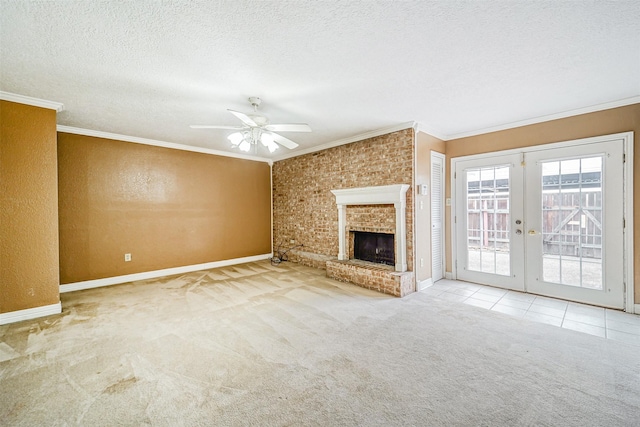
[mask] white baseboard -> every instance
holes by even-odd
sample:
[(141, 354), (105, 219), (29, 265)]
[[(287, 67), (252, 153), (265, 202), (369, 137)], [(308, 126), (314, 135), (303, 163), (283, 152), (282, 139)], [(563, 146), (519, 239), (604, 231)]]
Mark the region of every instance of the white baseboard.
[(210, 269), (245, 263), (258, 261), (272, 258), (273, 253), (259, 255), (232, 259), (193, 265), (152, 271), (112, 277), (72, 283), (60, 285), (60, 293), (63, 293), (112, 285), (125, 283), (134, 281), (151, 279), (160, 277), (187, 273), (195, 271)]
[(454, 279), (453, 278), (453, 276), (452, 272), (445, 272), (444, 278), (450, 280)]
[(639, 314), (640, 316), (640, 304), (634, 304), (634, 307), (629, 307), (632, 308), (633, 308), (634, 311), (633, 312), (629, 311), (630, 313)]
[(422, 281), (417, 281), (416, 284), (416, 291), (421, 291), (433, 285), (433, 283), (432, 278), (429, 278)]
[(37, 318), (61, 313), (61, 304), (59, 301), (58, 303), (49, 305), (14, 311), (5, 313), (0, 313), (0, 325), (1, 325)]

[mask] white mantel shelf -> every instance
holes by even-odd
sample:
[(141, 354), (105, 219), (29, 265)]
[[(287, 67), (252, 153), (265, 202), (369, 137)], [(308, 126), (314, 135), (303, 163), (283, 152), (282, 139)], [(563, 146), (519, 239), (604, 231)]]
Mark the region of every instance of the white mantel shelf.
[(348, 256), (346, 252), (346, 206), (351, 205), (366, 205), (393, 204), (396, 210), (395, 252), (396, 256), (395, 270), (399, 272), (407, 271), (406, 220), (406, 193), (409, 187), (409, 184), (398, 184), (394, 185), (343, 189), (330, 190), (336, 197), (336, 202), (338, 210), (339, 244), (339, 249), (338, 260), (348, 260)]
[(406, 192), (410, 186), (406, 184), (356, 188), (330, 190), (336, 197), (336, 201), (337, 205), (357, 205), (380, 204), (387, 204), (406, 203)]

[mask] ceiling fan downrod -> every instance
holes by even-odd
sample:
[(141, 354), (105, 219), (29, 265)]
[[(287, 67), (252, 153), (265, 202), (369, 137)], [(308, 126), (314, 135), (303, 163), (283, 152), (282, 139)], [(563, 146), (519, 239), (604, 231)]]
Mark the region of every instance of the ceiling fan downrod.
[(254, 112), (256, 112), (262, 101), (261, 100), (259, 97), (249, 97), (248, 99), (251, 104), (254, 108)]

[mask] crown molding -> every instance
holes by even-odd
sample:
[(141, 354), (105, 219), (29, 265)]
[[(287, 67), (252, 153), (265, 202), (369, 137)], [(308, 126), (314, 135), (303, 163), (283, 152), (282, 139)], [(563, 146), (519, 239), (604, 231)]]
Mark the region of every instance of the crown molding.
[(415, 128), (417, 132), (422, 132), (427, 134), (440, 140), (445, 141), (447, 140), (447, 135), (443, 134), (436, 130), (428, 126), (421, 123), (416, 123), (416, 124)]
[(447, 135), (442, 139), (446, 141), (485, 134), (525, 126), (554, 120), (606, 110), (625, 106), (640, 103), (640, 95), (632, 97), (610, 102), (562, 112), (533, 118), (482, 129)]
[(22, 95), (1, 91), (0, 92), (0, 100), (3, 100), (18, 103), (54, 110), (57, 112), (62, 112), (65, 106), (61, 103)]
[(75, 134), (121, 141), (173, 149), (227, 157), (264, 162), (272, 164), (273, 160), (263, 157), (246, 155), (217, 150), (169, 142), (119, 134), (80, 128), (61, 125), (57, 125), (58, 132)]
[(383, 135), (411, 128), (416, 128), (416, 122), (411, 121), (388, 127), (370, 131), (349, 137), (337, 140), (320, 145), (278, 156), (273, 159), (273, 161), (278, 161), (307, 154), (316, 152), (335, 147)]

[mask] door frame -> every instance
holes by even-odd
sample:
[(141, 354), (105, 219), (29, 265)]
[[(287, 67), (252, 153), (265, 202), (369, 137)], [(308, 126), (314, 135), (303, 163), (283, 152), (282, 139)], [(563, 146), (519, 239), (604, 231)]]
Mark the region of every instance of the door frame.
[(625, 304), (624, 311), (631, 313), (640, 313), (640, 304), (636, 306), (634, 298), (635, 285), (634, 280), (634, 269), (633, 232), (634, 228), (633, 219), (633, 154), (634, 132), (626, 132), (592, 137), (511, 149), (477, 154), (452, 158), (450, 171), (451, 207), (450, 211), (451, 249), (451, 279), (457, 279), (457, 266), (458, 256), (456, 222), (456, 178), (455, 174), (457, 162), (494, 157), (499, 155), (520, 154), (528, 152), (598, 143), (614, 140), (621, 140), (623, 144), (624, 161), (623, 166), (623, 214), (625, 223), (623, 233), (624, 269), (624, 298)]

